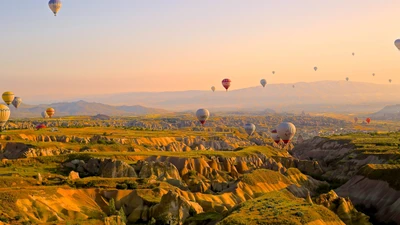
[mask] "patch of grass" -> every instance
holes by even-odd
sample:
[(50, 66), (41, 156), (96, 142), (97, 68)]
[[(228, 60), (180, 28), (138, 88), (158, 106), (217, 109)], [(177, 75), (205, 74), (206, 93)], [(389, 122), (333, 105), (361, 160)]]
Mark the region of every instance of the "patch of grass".
[(316, 205), (312, 205), (305, 203), (303, 199), (296, 198), (291, 193), (286, 190), (281, 191), (276, 191), (268, 193), (256, 199), (247, 201), (233, 208), (230, 214), (217, 224), (220, 225), (236, 224), (257, 225), (262, 224), (275, 225), (279, 225), (308, 224), (306, 223), (321, 221), (335, 223), (340, 223), (340, 219), (330, 210), (322, 206)]

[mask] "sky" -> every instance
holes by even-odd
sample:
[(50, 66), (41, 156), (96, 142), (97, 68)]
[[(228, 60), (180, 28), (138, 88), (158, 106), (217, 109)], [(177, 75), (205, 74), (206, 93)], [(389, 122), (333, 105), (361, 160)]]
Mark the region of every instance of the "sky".
[[(152, 92), (194, 90), (210, 90), (211, 85), (222, 91), (221, 79), (228, 78), (232, 80), (231, 89), (238, 89), (259, 85), (260, 79), (265, 78), (268, 83), (289, 83), (328, 80), (344, 80), (347, 76), (353, 81), (377, 83), (388, 83), (388, 79), (392, 79), (394, 84), (400, 84), (400, 53), (393, 44), (395, 39), (400, 38), (399, 17), (400, 0), (377, 1), (373, 0), (232, 0), (154, 0), (150, 1), (128, 0), (65, 0), (57, 17), (53, 16), (45, 0), (1, 0), (0, 8), (0, 90), (11, 90), (18, 95), (40, 97), (53, 96), (68, 97), (127, 92)], [(319, 67), (317, 72), (313, 71), (314, 66)]]

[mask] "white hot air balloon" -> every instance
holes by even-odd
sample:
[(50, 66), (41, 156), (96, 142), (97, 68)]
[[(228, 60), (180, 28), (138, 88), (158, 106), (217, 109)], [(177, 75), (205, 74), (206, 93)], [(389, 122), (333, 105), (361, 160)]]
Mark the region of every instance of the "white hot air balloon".
[(282, 122), (277, 128), (277, 132), (279, 136), (283, 141), (285, 143), (289, 143), (294, 136), (296, 132), (296, 128), (293, 123), (287, 122)]
[(214, 93), (215, 91), (215, 87), (213, 86), (212, 85), (211, 89)]
[(279, 143), (281, 139), (278, 134), (276, 129), (275, 129), (271, 131), (271, 136), (274, 141), (274, 142), (278, 144)]
[(10, 111), (9, 107), (5, 106), (7, 105), (0, 104), (0, 131), (2, 131), (10, 116)]
[(199, 121), (203, 126), (208, 119), (210, 115), (209, 111), (206, 109), (198, 109), (196, 113), (196, 116)]
[(316, 67), (314, 67), (314, 70), (317, 71), (319, 69)]
[(395, 45), (398, 49), (399, 51), (400, 49), (400, 39), (397, 39), (397, 41), (396, 39), (394, 43)]
[(245, 124), (244, 128), (247, 134), (250, 136), (255, 132), (256, 128), (257, 127), (253, 124), (249, 123), (247, 124)]
[(46, 111), (43, 111), (41, 114), (42, 118), (43, 118), (46, 119), (44, 118), (49, 118), (49, 117)]
[(260, 82), (260, 83), (264, 88), (266, 86), (267, 82), (265, 79), (261, 79)]

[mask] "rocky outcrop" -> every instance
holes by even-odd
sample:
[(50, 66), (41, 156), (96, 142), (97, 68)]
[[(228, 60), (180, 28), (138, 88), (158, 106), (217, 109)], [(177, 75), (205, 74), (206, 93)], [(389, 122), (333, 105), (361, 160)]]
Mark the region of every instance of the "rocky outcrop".
[(140, 178), (149, 178), (157, 180), (168, 180), (170, 179), (181, 180), (181, 178), (179, 172), (175, 166), (172, 163), (168, 162), (150, 162), (144, 161), (141, 167), (139, 175)]
[(340, 219), (348, 225), (373, 225), (369, 221), (369, 217), (362, 213), (357, 211), (353, 205), (350, 199), (339, 197), (333, 190), (326, 194), (323, 194), (315, 199), (316, 204), (322, 205), (328, 208), (339, 216)]
[[(376, 164), (384, 163), (386, 160), (377, 155), (359, 154), (355, 150), (355, 146), (347, 140), (334, 140), (322, 137), (315, 137), (312, 139), (306, 140), (301, 144), (297, 145), (292, 151), (293, 156), (301, 161), (304, 160), (311, 160), (317, 162), (321, 170), (317, 175), (322, 175), (326, 178), (346, 181), (356, 174), (359, 169), (364, 165), (369, 163)], [(303, 172), (308, 173), (305, 169), (307, 168), (298, 168)], [(286, 167), (289, 167), (285, 163), (281, 163)], [(310, 166), (309, 169), (313, 169)]]
[(64, 167), (78, 172), (84, 176), (99, 176), (108, 178), (129, 177), (138, 177), (133, 167), (124, 162), (124, 161), (112, 159), (107, 159), (103, 158), (99, 159), (95, 158), (91, 158), (86, 164), (83, 160), (78, 160), (76, 159), (66, 163), (64, 163)]
[(9, 142), (4, 146), (3, 152), (1, 156), (2, 158), (11, 159), (25, 158), (43, 156), (52, 156), (65, 154), (69, 154), (73, 152), (72, 150), (60, 148), (38, 148), (32, 145), (28, 145), (23, 143), (19, 143)]
[(390, 187), (389, 183), (385, 181), (379, 180), (374, 180), (364, 177), (366, 176), (356, 175), (346, 183), (337, 189), (336, 188), (336, 192), (341, 196), (347, 196), (356, 204), (365, 206), (365, 208), (375, 208), (377, 211), (374, 216), (379, 220), (385, 222), (394, 222), (400, 225), (400, 191)]
[(169, 191), (168, 193), (162, 196), (160, 203), (156, 205), (150, 209), (151, 215), (160, 223), (174, 225), (183, 225), (184, 221), (190, 216), (194, 216), (195, 215), (203, 212), (203, 208), (197, 203), (189, 201), (181, 196), (178, 192)]

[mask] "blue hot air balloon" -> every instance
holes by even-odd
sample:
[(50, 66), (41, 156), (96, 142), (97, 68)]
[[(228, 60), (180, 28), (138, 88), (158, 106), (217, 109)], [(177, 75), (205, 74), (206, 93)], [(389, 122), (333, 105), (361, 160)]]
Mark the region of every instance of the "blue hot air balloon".
[(61, 8), (62, 7), (62, 3), (61, 0), (50, 0), (48, 4), (49, 6), (49, 7), (54, 14), (54, 16), (56, 16), (58, 12)]

